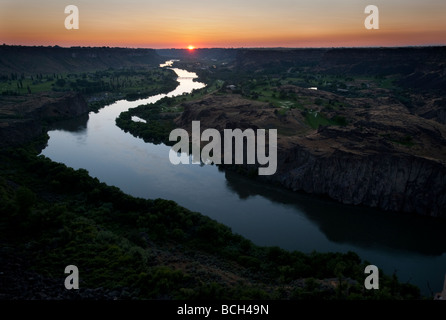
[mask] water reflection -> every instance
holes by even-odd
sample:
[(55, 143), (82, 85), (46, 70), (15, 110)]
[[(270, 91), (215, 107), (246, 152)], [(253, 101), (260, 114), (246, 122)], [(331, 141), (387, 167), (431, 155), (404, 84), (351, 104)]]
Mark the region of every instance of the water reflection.
[(47, 147), (41, 152), (55, 161), (62, 162), (71, 167), (87, 169), (91, 175), (110, 185), (114, 185), (133, 196), (147, 198), (162, 198), (172, 200), (189, 209), (206, 215), (231, 227), (233, 231), (242, 235), (260, 245), (276, 245), (289, 250), (312, 251), (354, 251), (388, 273), (399, 270), (398, 274), (403, 281), (410, 281), (425, 289), (427, 280), (434, 291), (440, 291), (446, 268), (446, 244), (445, 222), (417, 217), (386, 213), (371, 209), (343, 205), (317, 197), (297, 193), (270, 185), (263, 184), (237, 175), (232, 172), (223, 172), (211, 165), (172, 165), (169, 160), (170, 147), (147, 143), (118, 128), (114, 122), (121, 112), (142, 104), (152, 103), (166, 96), (176, 96), (203, 87), (203, 83), (195, 82), (196, 75), (183, 70), (173, 69), (181, 79), (177, 88), (168, 94), (161, 94), (137, 101), (122, 100), (105, 107), (97, 113), (57, 124), (56, 129), (48, 132), (50, 137)]
[(83, 133), (87, 130), (87, 124), (89, 119), (89, 115), (88, 114), (84, 114), (78, 117), (66, 120), (59, 121), (55, 123), (50, 126), (50, 130), (61, 130), (69, 132), (74, 132), (82, 134)]
[(389, 250), (407, 251), (426, 255), (439, 256), (446, 252), (446, 221), (440, 221), (436, 219), (420, 216), (378, 211), (370, 208), (343, 205), (331, 200), (291, 191), (256, 181), (249, 180), (231, 171), (226, 171), (225, 175), (228, 188), (234, 192), (242, 199), (246, 199), (259, 195), (274, 202), (294, 207), (297, 212), (304, 213), (306, 217), (317, 225), (330, 241), (348, 244), (364, 248), (376, 248), (380, 250)]

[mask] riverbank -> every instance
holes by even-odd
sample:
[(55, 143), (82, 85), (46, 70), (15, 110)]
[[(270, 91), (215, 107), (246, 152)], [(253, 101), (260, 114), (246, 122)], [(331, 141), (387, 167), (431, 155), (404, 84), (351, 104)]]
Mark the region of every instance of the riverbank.
[[(313, 85), (312, 89), (302, 87), (300, 82), (309, 81), (312, 69), (304, 71), (292, 68), (280, 71), (270, 71), (271, 75), (261, 68), (250, 76), (233, 66), (230, 70), (226, 64), (217, 66), (210, 71), (204, 65), (190, 66), (210, 81), (216, 90), (205, 89), (188, 96), (158, 103), (155, 108), (159, 111), (157, 115), (146, 106), (142, 106), (120, 116), (117, 122), (118, 126), (147, 141), (154, 142), (150, 124), (136, 124), (131, 121), (131, 115), (145, 119), (162, 118), (166, 128), (184, 128), (191, 134), (191, 121), (200, 121), (202, 130), (209, 128), (216, 129), (222, 133), (225, 128), (256, 129), (261, 128), (278, 130), (278, 169), (275, 175), (257, 178), (277, 183), (292, 190), (327, 196), (341, 203), (373, 207), (388, 211), (422, 215), (445, 219), (446, 196), (446, 130), (441, 118), (433, 118), (427, 114), (441, 107), (441, 91), (433, 90), (423, 95), (415, 90), (398, 84), (398, 75), (391, 74), (385, 82), (382, 77), (372, 78), (355, 74), (346, 78), (350, 89), (341, 89), (340, 75), (320, 73), (306, 85)], [(252, 177), (258, 166), (242, 166), (232, 166), (239, 172)], [(156, 129), (156, 141), (171, 144), (168, 140), (169, 130)], [(314, 85), (321, 82), (325, 84), (320, 91)], [(424, 108), (417, 109), (422, 103)]]
[[(85, 170), (74, 170), (41, 156), (37, 157), (35, 150), (21, 148), (1, 151), (0, 186), (2, 198), (0, 223), (2, 251), (0, 255), (3, 268), (0, 277), (1, 299), (211, 299), (378, 299), (419, 299), (419, 290), (411, 285), (398, 283), (397, 279), (380, 274), (380, 290), (366, 291), (363, 287), (365, 263), (354, 253), (317, 253), (307, 254), (286, 251), (275, 247), (259, 247), (243, 237), (233, 234), (229, 228), (209, 218), (181, 207), (172, 201), (160, 200), (145, 200), (131, 197), (90, 177)], [(73, 263), (79, 268), (81, 276), (80, 290), (76, 293), (50, 289), (58, 283), (62, 286), (64, 267)]]
[(28, 96), (24, 99), (19, 97), (12, 99), (2, 105), (0, 112), (0, 147), (19, 146), (30, 142), (45, 133), (45, 127), (52, 122), (73, 118), (85, 114), (89, 111), (87, 103), (82, 95), (78, 93), (71, 92), (69, 93), (62, 93), (56, 94), (44, 93)]
[[(348, 99), (349, 107), (344, 110), (326, 111), (314, 104), (311, 117), (316, 117), (321, 114), (328, 119), (347, 119), (343, 125), (334, 121), (313, 129), (305, 123), (307, 113), (297, 108), (284, 111), (265, 102), (253, 101), (236, 94), (220, 94), (206, 96), (197, 100), (180, 104), (183, 111), (174, 119), (175, 127), (185, 128), (190, 134), (192, 121), (200, 121), (201, 129), (213, 128), (221, 132), (226, 128), (254, 129), (263, 128), (274, 128), (278, 130), (277, 173), (271, 176), (259, 176), (258, 179), (280, 184), (294, 191), (304, 191), (311, 194), (325, 195), (341, 203), (374, 207), (388, 211), (411, 213), (446, 219), (446, 192), (445, 188), (446, 174), (446, 128), (441, 123), (412, 115), (400, 104), (385, 98), (372, 100)], [(343, 101), (337, 95), (289, 86), (287, 90), (307, 99), (326, 101)], [(242, 165), (235, 169), (248, 175), (257, 171), (255, 166)], [(145, 113), (140, 111), (137, 116)]]
[[(0, 147), (17, 146), (27, 143), (45, 133), (49, 126), (59, 121), (66, 120), (86, 115), (91, 111), (96, 112), (100, 109), (119, 100), (125, 99), (132, 101), (158, 94), (170, 92), (177, 86), (176, 75), (173, 71), (159, 68), (152, 68), (141, 70), (97, 71), (93, 73), (88, 73), (64, 75), (51, 75), (44, 79), (40, 74), (41, 80), (33, 80), (31, 89), (29, 84), (30, 80), (23, 73), (21, 79), (17, 83), (19, 88), (24, 85), (28, 87), (28, 92), (6, 90), (0, 97)], [(4, 87), (12, 84), (10, 78), (0, 79), (0, 83)], [(46, 83), (43, 91), (34, 92), (42, 83)], [(111, 83), (105, 83), (108, 78)]]
[[(6, 270), (0, 277), (3, 299), (71, 299), (72, 295), (47, 289), (64, 279), (63, 271), (67, 265), (74, 264), (80, 269), (80, 291), (73, 294), (78, 299), (367, 299), (420, 299), (419, 289), (412, 285), (399, 283), (396, 277), (390, 277), (380, 273), (381, 290), (364, 290), (365, 264), (355, 253), (316, 253), (306, 254), (296, 251), (291, 252), (275, 247), (258, 246), (212, 219), (184, 208), (171, 201), (159, 199), (149, 200), (128, 196), (115, 187), (111, 187), (90, 176), (85, 169), (75, 170), (38, 154), (38, 147), (2, 149), (0, 190), (2, 195), (0, 229), (0, 241), (5, 249), (0, 253)], [(110, 107), (111, 119), (121, 106), (115, 106), (116, 110)], [(43, 141), (36, 141), (36, 146), (42, 145)], [(38, 280), (30, 283), (30, 277)], [(112, 137), (107, 130), (108, 140)]]
[[(225, 187), (206, 169), (194, 172), (194, 181), (183, 182), (181, 178), (193, 170), (171, 168), (178, 174), (174, 190), (179, 190), (183, 184), (199, 193), (204, 179), (213, 187), (203, 190), (215, 205), (203, 205), (193, 200), (197, 197), (193, 192), (183, 191), (187, 196), (173, 195), (160, 184), (159, 189), (187, 207), (191, 207), (214, 217), (259, 243), (274, 242), (284, 247), (301, 250), (311, 250), (312, 246), (331, 251), (333, 246), (337, 248), (354, 246), (353, 250), (391, 272), (397, 270), (399, 275), (404, 274), (404, 280), (417, 283), (428, 294), (432, 284), (443, 278), (444, 251), (442, 231), (434, 226), (442, 224), (442, 220), (438, 221), (420, 216), (370, 210), (362, 206), (340, 206), (339, 212), (333, 209), (337, 203), (327, 201), (325, 205), (315, 208), (313, 204), (305, 205), (308, 196), (301, 196), (299, 192), (286, 196), (271, 197), (272, 190), (257, 192), (258, 179), (240, 186), (240, 182), (233, 183), (225, 173)], [(372, 155), (383, 149), (391, 156), (414, 152), (422, 159), (435, 144), (439, 131), (433, 130), (421, 119), (412, 122), (416, 117), (400, 115), (401, 107), (387, 108), (379, 107), (380, 100), (372, 103), (372, 107), (323, 92), (319, 93), (308, 90), (308, 96), (316, 100), (312, 107), (325, 109), (331, 97), (333, 107), (347, 114), (349, 120), (362, 121), (361, 118), (371, 112), (382, 117), (373, 117), (373, 128), (378, 134), (369, 134), (376, 145), (374, 149), (366, 140), (360, 145), (349, 140), (365, 135), (360, 129), (357, 134), (355, 126), (335, 125), (312, 128), (306, 121), (306, 117), (299, 108), (281, 108), (243, 97), (220, 83), (221, 92), (208, 89), (216, 84), (211, 83), (207, 88), (194, 92), (194, 96), (180, 97), (158, 101), (153, 104), (140, 106), (122, 114), (116, 121), (119, 126), (147, 142), (171, 144), (168, 140), (169, 130), (161, 130), (157, 125), (160, 118), (171, 127), (181, 127), (188, 129), (193, 119), (203, 121), (205, 128), (225, 128), (227, 124), (244, 129), (250, 125), (260, 127), (280, 127), (283, 138), (294, 138), (290, 132), (312, 133), (316, 138), (303, 144), (302, 148), (316, 141), (322, 152), (314, 156), (324, 159), (330, 157), (329, 149), (335, 147), (354, 154), (356, 158), (368, 152)], [(406, 130), (415, 132), (425, 127), (416, 139), (428, 142), (415, 145), (404, 139), (400, 141), (386, 134), (380, 135), (378, 131), (402, 129), (399, 135)], [(263, 197), (282, 203), (293, 203), (293, 214), (304, 214), (298, 222), (283, 214), (283, 209), (279, 206), (270, 205)], [(338, 139), (322, 136), (323, 132), (345, 133)], [(231, 204), (237, 200), (226, 194), (226, 189), (236, 193), (243, 201)], [(271, 208), (275, 218), (269, 220), (264, 208)], [(133, 116), (142, 117), (147, 123), (133, 122)], [(161, 153), (162, 148), (150, 147), (150, 153)], [(394, 113), (391, 120), (384, 116), (391, 108)], [(315, 226), (324, 233), (320, 238), (317, 231), (309, 231)], [(255, 220), (256, 231), (245, 222)], [(426, 253), (433, 248), (432, 243), (436, 243), (436, 254)], [(235, 214), (221, 213), (222, 206)], [(245, 174), (243, 166), (234, 166), (233, 170), (240, 170)], [(314, 203), (323, 202), (319, 197), (312, 197)], [(406, 120), (413, 123), (407, 127), (401, 126)], [(146, 179), (156, 179), (156, 175), (148, 174)], [(136, 185), (148, 187), (134, 178)], [(121, 186), (132, 191), (123, 180)], [(442, 149), (436, 149), (435, 154), (441, 156)], [(340, 104), (349, 102), (348, 109)], [(310, 177), (303, 182), (311, 182), (314, 177)], [(256, 214), (248, 214), (252, 207)], [(354, 134), (347, 135), (348, 130), (353, 130)], [(158, 137), (154, 140), (153, 134), (155, 130)], [(324, 118), (327, 119), (327, 112), (323, 110)], [(433, 123), (434, 128), (439, 127), (439, 123)], [(389, 174), (385, 178), (392, 179), (393, 175)], [(301, 199), (294, 204), (293, 198)], [(165, 174), (167, 181), (171, 175)], [(307, 235), (311, 240), (299, 235)], [(301, 246), (304, 241), (309, 246)], [(286, 191), (277, 191), (280, 195)], [(279, 235), (274, 232), (275, 227), (278, 231)], [(326, 243), (326, 236), (331, 240)], [(354, 117), (358, 111), (359, 118)], [(162, 164), (164, 159), (157, 160)], [(304, 134), (300, 142), (305, 140)], [(423, 243), (422, 239), (430, 239)], [(414, 239), (413, 234), (419, 235)]]

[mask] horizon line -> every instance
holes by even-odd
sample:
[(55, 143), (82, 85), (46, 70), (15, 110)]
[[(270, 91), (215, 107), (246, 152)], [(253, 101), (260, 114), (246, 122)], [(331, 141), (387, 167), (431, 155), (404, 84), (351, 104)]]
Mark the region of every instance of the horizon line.
[[(415, 48), (438, 47), (446, 47), (446, 44), (421, 44), (419, 45), (415, 45), (377, 46), (343, 46), (335, 47), (337, 46), (314, 47), (304, 47), (282, 46), (263, 46), (241, 47), (195, 47), (192, 51), (198, 50), (221, 49), (229, 50), (246, 49), (369, 49), (392, 48)], [(160, 48), (148, 47), (137, 47), (103, 46), (61, 46), (56, 44), (54, 45), (31, 45), (13, 44), (9, 44), (3, 43), (0, 47), (4, 46), (15, 47), (46, 48), (63, 48), (67, 49), (74, 48), (101, 48), (130, 49), (167, 50), (186, 50), (191, 51), (186, 47), (164, 47)]]

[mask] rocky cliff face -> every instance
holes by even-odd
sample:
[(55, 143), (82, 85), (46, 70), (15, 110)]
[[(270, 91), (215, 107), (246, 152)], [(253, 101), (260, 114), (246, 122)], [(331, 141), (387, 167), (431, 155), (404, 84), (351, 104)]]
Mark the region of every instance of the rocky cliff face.
[(31, 99), (27, 99), (27, 101), (22, 103), (13, 103), (1, 107), (0, 114), (0, 147), (14, 146), (22, 144), (27, 142), (43, 133), (42, 121), (51, 122), (79, 116), (88, 112), (88, 106), (84, 98), (79, 93), (68, 93), (60, 96), (52, 97), (45, 94), (36, 95)]
[[(350, 121), (347, 126), (327, 126), (314, 130), (305, 125), (305, 120), (300, 110), (294, 109), (282, 115), (266, 103), (244, 99), (236, 95), (207, 97), (199, 102), (183, 103), (184, 111), (176, 120), (177, 125), (190, 131), (191, 121), (200, 120), (201, 129), (214, 128), (221, 132), (226, 128), (239, 128), (243, 130), (247, 128), (277, 128), (279, 135), (278, 141), (277, 172), (270, 176), (261, 176), (257, 178), (280, 184), (295, 191), (303, 191), (314, 194), (326, 195), (345, 204), (362, 205), (393, 211), (405, 212), (446, 218), (446, 128), (441, 123), (411, 114), (402, 104), (389, 98), (365, 99), (348, 99), (349, 108), (337, 112)], [(308, 98), (341, 99), (330, 93), (301, 89), (297, 89), (300, 95), (305, 94)], [(250, 174), (258, 169), (255, 165), (246, 166), (236, 165), (236, 170)], [(313, 105), (314, 110), (318, 111), (318, 105)]]
[(300, 190), (310, 193), (327, 195), (331, 198), (346, 204), (365, 205), (386, 210), (405, 212), (411, 212), (438, 217), (446, 217), (446, 167), (437, 161), (405, 154), (398, 154), (378, 153), (365, 156), (343, 151), (336, 151), (329, 155), (318, 155), (302, 146), (297, 145), (288, 149), (282, 149), (278, 156), (279, 161), (277, 174), (267, 179), (279, 182), (283, 185), (295, 191)]
[[(50, 98), (46, 99), (42, 99), (40, 104), (35, 105), (28, 110), (30, 116), (34, 119), (53, 121), (62, 120), (78, 116), (88, 112), (88, 106), (85, 100), (81, 94), (77, 93), (69, 93), (61, 97), (52, 99)], [(27, 106), (23, 106), (26, 108), (31, 104), (34, 104), (35, 102), (27, 102)]]

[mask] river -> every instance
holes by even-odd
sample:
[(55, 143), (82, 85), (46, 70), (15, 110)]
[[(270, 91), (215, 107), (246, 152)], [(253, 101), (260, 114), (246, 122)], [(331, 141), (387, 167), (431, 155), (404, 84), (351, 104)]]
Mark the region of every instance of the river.
[[(142, 104), (152, 103), (166, 96), (170, 97), (189, 93), (194, 89), (204, 88), (205, 84), (195, 81), (196, 74), (181, 69), (173, 68), (178, 76), (179, 87), (167, 94), (161, 94), (135, 101), (120, 100), (84, 117), (64, 122), (48, 132), (50, 139), (42, 154), (57, 162), (61, 162), (75, 169), (83, 168), (89, 171), (90, 175), (129, 194), (137, 197), (170, 199), (191, 210), (199, 212), (229, 226), (234, 232), (242, 235), (259, 245), (277, 246), (290, 250), (309, 252), (314, 250), (323, 252), (336, 251), (342, 252), (355, 251), (362, 258), (381, 268), (388, 274), (396, 273), (400, 281), (414, 284), (420, 287), (423, 294), (431, 295), (428, 285), (435, 292), (441, 291), (446, 270), (446, 223), (423, 217), (384, 212), (367, 208), (343, 205), (324, 199), (253, 181), (234, 173), (221, 171), (215, 165), (172, 165), (169, 160), (169, 146), (147, 143), (116, 127), (115, 120), (121, 112)], [(168, 63), (162, 67), (172, 66)]]

